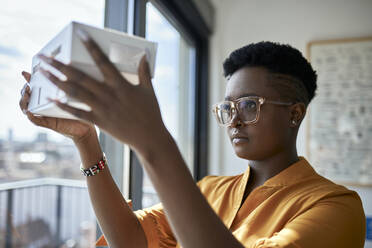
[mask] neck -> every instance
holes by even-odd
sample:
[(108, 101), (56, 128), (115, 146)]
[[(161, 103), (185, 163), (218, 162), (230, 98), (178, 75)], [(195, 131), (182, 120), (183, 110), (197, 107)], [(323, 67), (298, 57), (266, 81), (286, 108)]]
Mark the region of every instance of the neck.
[(289, 151), (285, 151), (278, 153), (273, 156), (266, 158), (263, 160), (250, 160), (249, 163), (250, 167), (250, 171), (252, 174), (252, 179), (251, 183), (258, 186), (261, 185), (270, 178), (280, 173), (280, 172), (299, 160), (297, 153), (295, 145), (294, 148)]

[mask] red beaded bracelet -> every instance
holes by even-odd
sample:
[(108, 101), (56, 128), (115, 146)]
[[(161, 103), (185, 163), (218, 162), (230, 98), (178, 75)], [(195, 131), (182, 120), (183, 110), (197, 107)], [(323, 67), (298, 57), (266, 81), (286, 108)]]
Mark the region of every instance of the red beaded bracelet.
[(80, 168), (83, 175), (86, 176), (93, 176), (97, 174), (104, 169), (107, 164), (107, 162), (105, 154), (103, 152), (103, 157), (98, 163), (87, 169), (82, 168), (82, 167)]

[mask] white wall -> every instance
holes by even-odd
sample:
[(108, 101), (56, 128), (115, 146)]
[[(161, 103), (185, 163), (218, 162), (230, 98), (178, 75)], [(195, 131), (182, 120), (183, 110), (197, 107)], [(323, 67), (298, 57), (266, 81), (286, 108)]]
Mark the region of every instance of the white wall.
[[(372, 36), (372, 0), (315, 0), (311, 1), (301, 0), (211, 0), (215, 10), (214, 31), (211, 41), (210, 59), (211, 63), (210, 78), (210, 106), (224, 97), (225, 81), (223, 77), (222, 63), (231, 51), (250, 43), (265, 40), (287, 43), (298, 49), (305, 55), (307, 42), (314, 40), (335, 39), (340, 38)], [(242, 173), (246, 168), (247, 164), (244, 160), (237, 158), (233, 151), (225, 131), (218, 127), (212, 115), (210, 115), (209, 124), (210, 135), (209, 168), (210, 174), (227, 175)], [(352, 188), (359, 192), (362, 197), (367, 215), (372, 216), (372, 188)], [(304, 121), (303, 126), (300, 130), (297, 147), (300, 155), (305, 155), (305, 147), (306, 141), (304, 133), (306, 121)]]

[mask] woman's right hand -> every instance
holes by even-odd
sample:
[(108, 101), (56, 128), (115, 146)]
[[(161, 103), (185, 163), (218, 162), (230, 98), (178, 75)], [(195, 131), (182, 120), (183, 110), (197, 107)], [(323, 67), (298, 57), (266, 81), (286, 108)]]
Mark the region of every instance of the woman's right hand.
[[(23, 94), (20, 100), (19, 105), (21, 109), (27, 116), (30, 121), (36, 125), (50, 129), (70, 138), (76, 143), (84, 139), (84, 137), (91, 136), (91, 134), (97, 135), (94, 125), (84, 122), (76, 120), (65, 119), (52, 117), (38, 116), (33, 114), (27, 110), (30, 97), (31, 93), (31, 89), (28, 85), (27, 88), (23, 92)], [(23, 71), (22, 74), (28, 83), (31, 78), (31, 74), (27, 72)]]

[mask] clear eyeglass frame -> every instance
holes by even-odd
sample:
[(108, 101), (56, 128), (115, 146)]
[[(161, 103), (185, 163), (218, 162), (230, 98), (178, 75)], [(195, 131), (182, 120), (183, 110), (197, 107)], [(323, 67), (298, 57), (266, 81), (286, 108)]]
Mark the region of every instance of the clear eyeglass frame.
[[(234, 119), (235, 115), (239, 115), (239, 103), (246, 100), (251, 100), (255, 101), (257, 108), (255, 118), (252, 120), (246, 121), (242, 120), (243, 124), (249, 125), (257, 123), (259, 119), (261, 108), (261, 106), (265, 103), (284, 106), (289, 106), (294, 104), (290, 102), (283, 102), (279, 101), (267, 100), (266, 98), (258, 96), (249, 96), (247, 97), (243, 97), (233, 101), (228, 101), (226, 100), (213, 105), (212, 110), (213, 113), (219, 125), (225, 127), (230, 126), (232, 122)], [(222, 104), (226, 104), (230, 105), (230, 116), (229, 120), (225, 123), (223, 121), (221, 117), (220, 107)]]

